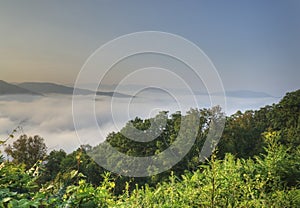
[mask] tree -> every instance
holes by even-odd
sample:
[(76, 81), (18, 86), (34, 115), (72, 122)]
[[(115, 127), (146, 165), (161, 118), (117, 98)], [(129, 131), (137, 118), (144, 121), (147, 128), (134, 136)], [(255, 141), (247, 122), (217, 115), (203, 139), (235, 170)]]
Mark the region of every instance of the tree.
[(29, 168), (33, 166), (38, 160), (42, 159), (46, 156), (47, 148), (42, 137), (36, 135), (33, 137), (29, 137), (26, 135), (21, 135), (19, 139), (15, 141), (12, 145), (8, 145), (8, 147), (4, 151), (8, 154), (7, 155), (12, 157), (14, 162), (19, 163), (24, 163), (26, 166), (26, 168)]
[(271, 128), (276, 131), (281, 131), (282, 137), (281, 143), (295, 147), (300, 145), (300, 90), (295, 91), (287, 93), (284, 97), (278, 104), (274, 105), (274, 109), (271, 113), (270, 116), (272, 123)]
[(263, 143), (261, 135), (265, 130), (266, 127), (257, 122), (256, 116), (260, 111), (256, 112), (249, 110), (245, 112), (238, 111), (234, 114), (227, 118), (227, 119), (223, 134), (219, 144), (218, 143), (219, 151), (218, 156), (224, 157), (226, 153), (230, 152), (240, 158), (245, 158), (252, 157), (262, 152), (263, 151), (262, 147)]
[(60, 150), (52, 150), (46, 158), (44, 165), (44, 170), (39, 180), (40, 182), (41, 183), (45, 183), (44, 182), (53, 180), (61, 170), (61, 165), (62, 161), (66, 158), (67, 154), (64, 150), (60, 149)]
[(97, 164), (87, 153), (86, 150), (90, 149), (92, 147), (91, 146), (87, 144), (88, 145), (81, 145), (81, 147), (69, 154), (63, 157), (59, 163), (59, 172), (63, 174), (63, 173), (67, 173), (73, 170), (78, 171), (78, 173), (82, 173), (86, 178), (86, 180), (94, 185), (99, 185), (102, 179), (102, 175), (104, 171), (102, 167)]

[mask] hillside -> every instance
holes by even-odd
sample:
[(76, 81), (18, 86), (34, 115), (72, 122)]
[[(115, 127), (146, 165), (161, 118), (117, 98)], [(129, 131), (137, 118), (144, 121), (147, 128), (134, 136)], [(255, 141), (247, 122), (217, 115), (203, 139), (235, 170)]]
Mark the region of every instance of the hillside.
[[(14, 161), (7, 161), (0, 153), (0, 207), (134, 207), (252, 207), (256, 208), (265, 207), (300, 207), (300, 170), (299, 166), (300, 154), (300, 128), (299, 124), (300, 112), (300, 89), (286, 94), (279, 103), (263, 107), (258, 110), (238, 111), (234, 114), (226, 118), (226, 125), (221, 140), (208, 158), (204, 161), (199, 160), (202, 146), (207, 138), (211, 120), (216, 124), (216, 119), (221, 115), (220, 108), (204, 109), (192, 109), (183, 116), (179, 111), (169, 116), (167, 111), (161, 112), (153, 118), (145, 119), (136, 118), (128, 122), (126, 126), (118, 132), (113, 132), (108, 135), (105, 142), (93, 147), (87, 144), (82, 145), (76, 150), (69, 154), (62, 150), (53, 150), (48, 154), (44, 149), (44, 155), (39, 155), (38, 147), (46, 149), (42, 138), (38, 136), (30, 137), (23, 135), (11, 145), (4, 150)], [(192, 147), (183, 159), (168, 170), (155, 175), (151, 174), (160, 167), (156, 162), (160, 154), (176, 143), (180, 135), (179, 131), (184, 131), (183, 138), (187, 138), (192, 132), (195, 116), (191, 117), (192, 121), (181, 127), (180, 122), (187, 119), (187, 115), (200, 116), (199, 133)], [(140, 137), (146, 136), (154, 119), (166, 118), (167, 125), (155, 140), (147, 142), (134, 141), (124, 136), (134, 134), (131, 130), (132, 125), (142, 132), (134, 133)], [(148, 177), (128, 177), (104, 168), (109, 164), (125, 172), (141, 170), (146, 165), (134, 159), (157, 154), (157, 159), (147, 167)], [(107, 150), (112, 146), (116, 150), (132, 158), (123, 159), (113, 152)], [(7, 140), (0, 140), (0, 147), (6, 145)], [(175, 148), (170, 156), (178, 156)], [(162, 157), (164, 163), (171, 157)], [(13, 134), (7, 137), (13, 140)], [(15, 129), (12, 134), (16, 133)]]
[(32, 91), (28, 89), (23, 88), (19, 86), (14, 85), (6, 82), (2, 80), (0, 80), (0, 95), (18, 94), (22, 94), (35, 95), (41, 95), (40, 93)]
[[(26, 82), (18, 84), (18, 86), (23, 88), (37, 93), (46, 94), (50, 93), (65, 94), (73, 94), (73, 91), (74, 89), (75, 88), (62, 85), (52, 83), (32, 82)], [(78, 94), (85, 95), (90, 94), (94, 93), (93, 92), (89, 90), (79, 89), (81, 90), (77, 90)]]
[[(59, 94), (72, 95), (75, 88), (53, 83), (33, 82), (26, 82), (18, 84), (14, 84), (8, 83), (2, 80), (0, 80), (0, 95), (15, 95), (19, 94), (30, 95), (40, 95), (40, 96), (48, 94)], [(116, 92), (108, 92), (98, 91), (97, 90), (96, 95), (103, 96), (124, 98), (125, 97), (132, 97), (129, 95)], [(95, 92), (85, 89), (76, 89), (76, 94), (79, 95), (93, 95)]]
[[(69, 155), (63, 150), (52, 150), (46, 157), (41, 156), (37, 163), (33, 156), (37, 152), (29, 152), (28, 148), (17, 148), (21, 144), (44, 140), (38, 136), (34, 136), (35, 140), (23, 134), (14, 144), (16, 148), (4, 150), (14, 158), (13, 162), (5, 161), (0, 153), (0, 207), (130, 207), (258, 207), (300, 207), (300, 192), (299, 188), (300, 174), (299, 163), (300, 155), (299, 147), (300, 143), (299, 136), (300, 90), (287, 94), (279, 103), (264, 107), (256, 111), (249, 110), (243, 113), (239, 111), (227, 118), (226, 126), (217, 150), (205, 161), (199, 161), (199, 152), (207, 133), (206, 128), (202, 129), (189, 153), (177, 164), (169, 170), (155, 175), (150, 174), (153, 170), (148, 168), (149, 177), (127, 177), (116, 174), (100, 166), (96, 162), (102, 165), (106, 163), (125, 168), (131, 167), (135, 170), (143, 168), (143, 164), (138, 165), (133, 161), (126, 161), (107, 151), (108, 144), (116, 148), (119, 152), (136, 157), (148, 155), (158, 155), (171, 145), (179, 130), (178, 125), (184, 116), (180, 112), (167, 116), (167, 112), (161, 112), (159, 116), (166, 116), (168, 125), (162, 134), (156, 139), (146, 143), (129, 140), (122, 133), (130, 131), (130, 126), (126, 125), (120, 132), (114, 132), (108, 135), (106, 142), (94, 147), (83, 145)], [(196, 114), (200, 113), (203, 126), (210, 123), (212, 112), (219, 113), (208, 109), (191, 111)], [(148, 129), (152, 118), (144, 120), (137, 118), (129, 122), (144, 132)], [(5, 144), (5, 140), (0, 140), (0, 144)]]
[[(18, 84), (18, 86), (28, 90), (34, 92), (42, 94), (47, 94), (51, 93), (60, 94), (65, 94), (72, 95), (75, 88), (53, 83), (33, 82), (25, 82), (23, 83)], [(113, 97), (128, 97), (129, 95), (124, 94), (116, 92), (104, 92), (98, 91), (97, 90), (96, 95)], [(76, 89), (76, 94), (79, 95), (90, 95), (94, 94), (94, 91), (89, 90), (85, 89)]]

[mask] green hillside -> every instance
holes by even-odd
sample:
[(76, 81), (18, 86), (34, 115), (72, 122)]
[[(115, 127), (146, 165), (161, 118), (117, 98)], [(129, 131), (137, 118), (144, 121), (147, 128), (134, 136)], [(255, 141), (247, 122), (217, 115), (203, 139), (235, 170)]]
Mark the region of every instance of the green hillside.
[[(42, 138), (38, 136), (30, 137), (23, 135), (18, 139), (13, 138), (15, 131), (7, 138), (15, 143), (7, 145), (5, 139), (1, 143), (5, 148), (5, 152), (13, 159), (9, 161), (2, 157), (0, 165), (0, 207), (279, 207), (300, 207), (300, 90), (286, 94), (279, 103), (263, 107), (259, 110), (239, 111), (232, 115), (227, 117), (224, 131), (220, 141), (210, 157), (203, 161), (199, 160), (199, 154), (206, 139), (209, 125), (218, 115), (222, 114), (222, 110), (217, 107), (210, 109), (192, 109), (186, 113), (177, 112), (170, 115), (166, 112), (162, 112), (153, 118), (144, 119), (137, 118), (131, 121), (119, 132), (113, 132), (108, 135), (106, 142), (94, 147), (83, 145), (69, 155), (63, 150), (52, 150), (48, 155)], [(125, 177), (108, 171), (96, 164), (94, 159), (101, 160), (108, 144), (125, 154), (138, 157), (158, 154), (174, 143), (178, 135), (180, 124), (187, 115), (196, 115), (199, 120), (199, 130), (194, 144), (186, 156), (168, 171), (148, 177)], [(148, 142), (133, 141), (124, 136), (129, 132), (132, 125), (144, 132), (148, 131), (152, 120), (158, 118), (166, 118), (168, 123), (156, 139)], [(108, 155), (108, 161), (101, 161), (124, 167), (117, 158)], [(193, 126), (193, 122), (185, 126), (185, 134), (189, 133), (189, 125)]]

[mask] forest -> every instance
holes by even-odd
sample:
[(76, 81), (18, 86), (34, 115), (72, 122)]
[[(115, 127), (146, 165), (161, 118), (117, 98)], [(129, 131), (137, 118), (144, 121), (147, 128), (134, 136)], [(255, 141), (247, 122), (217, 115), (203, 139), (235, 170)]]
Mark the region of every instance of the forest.
[[(171, 114), (166, 111), (161, 112), (153, 118), (142, 119), (138, 117), (128, 122), (120, 132), (113, 132), (108, 135), (105, 142), (93, 147), (88, 144), (82, 145), (68, 155), (63, 149), (48, 151), (41, 135), (30, 136), (25, 134), (15, 139), (20, 127), (15, 128), (8, 137), (1, 139), (0, 144), (3, 150), (0, 154), (0, 207), (212, 207), (300, 207), (300, 89), (286, 94), (278, 103), (262, 107), (258, 110), (238, 111), (234, 114), (226, 117), (225, 127), (221, 138), (210, 157), (199, 161), (199, 155), (207, 137), (209, 124), (218, 116), (222, 114), (222, 110), (217, 106), (207, 109), (190, 109), (187, 113), (177, 112)], [(199, 120), (199, 128), (195, 141), (190, 150), (183, 159), (167, 171), (146, 177), (128, 177), (108, 171), (96, 163), (106, 151), (108, 144), (124, 154), (139, 157), (158, 154), (174, 143), (179, 133), (181, 121), (188, 115), (195, 115)], [(166, 125), (158, 137), (151, 141), (144, 143), (133, 141), (124, 136), (129, 132), (132, 125), (136, 128), (145, 132), (149, 129), (152, 120), (166, 118)], [(106, 164), (125, 165), (118, 163), (118, 158), (108, 154)], [(186, 133), (189, 133), (189, 126), (186, 126)]]

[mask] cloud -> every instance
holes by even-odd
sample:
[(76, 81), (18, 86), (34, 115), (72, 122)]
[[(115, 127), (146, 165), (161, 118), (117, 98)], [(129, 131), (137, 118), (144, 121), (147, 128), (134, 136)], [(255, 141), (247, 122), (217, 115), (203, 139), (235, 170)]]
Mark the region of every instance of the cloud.
[[(184, 95), (175, 99), (162, 95), (155, 95), (151, 94), (147, 96), (143, 96), (133, 99), (116, 98), (112, 99), (108, 97), (97, 97), (96, 102), (93, 96), (78, 96), (76, 100), (78, 108), (76, 114), (80, 124), (76, 130), (73, 122), (72, 105), (72, 96), (58, 95), (53, 95), (45, 97), (27, 96), (21, 96), (17, 97), (5, 96), (0, 96), (0, 138), (7, 138), (7, 135), (16, 127), (20, 125), (23, 127), (23, 132), (19, 132), (16, 137), (23, 133), (30, 135), (39, 135), (44, 138), (49, 150), (58, 149), (63, 149), (70, 153), (82, 144), (87, 144), (96, 145), (104, 140), (108, 134), (113, 131), (119, 131), (125, 124), (128, 120), (133, 119), (137, 116), (142, 118), (151, 117), (161, 110), (167, 110), (172, 113), (178, 110), (185, 112), (191, 107), (194, 107)], [(227, 116), (237, 111), (235, 110), (257, 109), (267, 104), (271, 104), (278, 101), (278, 98), (245, 99), (237, 98), (227, 98)], [(200, 107), (210, 107), (210, 101), (208, 97), (202, 96), (196, 96)], [(94, 127), (92, 113), (89, 103), (95, 103), (96, 118), (99, 125)], [(79, 139), (77, 135), (82, 135)]]
[(0, 132), (7, 132), (8, 134), (8, 130), (12, 128), (13, 128), (14, 124), (15, 123), (8, 118), (6, 117), (0, 117)]

